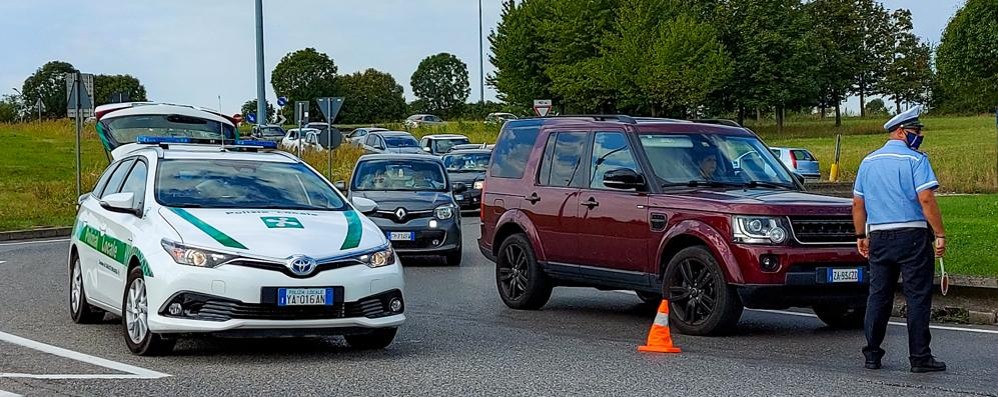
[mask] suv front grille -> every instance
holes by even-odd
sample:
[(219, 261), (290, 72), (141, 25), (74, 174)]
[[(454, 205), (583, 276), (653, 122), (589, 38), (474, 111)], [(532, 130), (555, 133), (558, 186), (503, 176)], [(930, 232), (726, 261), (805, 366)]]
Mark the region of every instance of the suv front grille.
[(794, 235), (797, 241), (803, 244), (850, 244), (855, 242), (855, 230), (851, 216), (792, 216), (790, 220)]

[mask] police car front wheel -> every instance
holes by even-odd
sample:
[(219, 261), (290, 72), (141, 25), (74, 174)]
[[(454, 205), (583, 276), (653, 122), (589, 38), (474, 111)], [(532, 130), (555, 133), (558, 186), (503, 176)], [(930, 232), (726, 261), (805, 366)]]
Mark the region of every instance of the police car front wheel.
[(124, 293), (122, 304), (122, 322), (125, 342), (131, 352), (138, 355), (158, 355), (170, 353), (176, 343), (176, 339), (151, 332), (148, 327), (148, 304), (145, 280), (141, 268), (135, 265), (128, 273), (128, 279)]

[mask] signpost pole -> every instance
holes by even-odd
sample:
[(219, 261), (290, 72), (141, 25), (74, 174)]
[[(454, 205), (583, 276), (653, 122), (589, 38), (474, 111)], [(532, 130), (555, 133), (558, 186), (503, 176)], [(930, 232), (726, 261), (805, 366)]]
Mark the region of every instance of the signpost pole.
[[(257, 115), (267, 115), (266, 108), (266, 98), (264, 58), (264, 44), (263, 21), (263, 7), (262, 0), (256, 0), (255, 4), (256, 40), (257, 92)], [(266, 122), (262, 119), (258, 118), (258, 126), (262, 127)]]
[[(333, 126), (333, 119), (329, 117), (328, 121), (329, 127), (327, 133), (327, 177), (332, 181), (331, 165), (332, 167), (332, 154), (333, 148), (332, 144)], [(332, 114), (331, 109), (332, 101), (328, 100), (326, 103), (326, 113), (327, 117)]]
[(76, 128), (75, 145), (76, 169), (76, 197), (82, 196), (81, 177), (81, 145), (82, 115), (81, 102), (82, 76), (78, 71), (75, 76), (75, 80), (73, 89), (75, 92), (75, 101), (74, 105), (75, 109), (75, 123)]
[(841, 133), (836, 136), (835, 150), (834, 153), (834, 161), (831, 167), (829, 178), (831, 182), (838, 182), (839, 165), (841, 142)]

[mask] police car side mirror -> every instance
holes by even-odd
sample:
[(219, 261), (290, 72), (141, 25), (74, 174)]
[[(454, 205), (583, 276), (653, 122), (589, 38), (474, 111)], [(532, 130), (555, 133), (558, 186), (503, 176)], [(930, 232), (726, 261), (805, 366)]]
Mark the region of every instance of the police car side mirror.
[(123, 192), (108, 195), (102, 198), (100, 202), (101, 207), (109, 211), (115, 212), (132, 214), (136, 216), (141, 216), (141, 210), (136, 208), (134, 201), (134, 194), (131, 192)]
[(360, 197), (355, 197), (351, 200), (355, 208), (362, 213), (366, 214), (374, 212), (377, 208), (377, 203), (372, 200), (366, 198)]

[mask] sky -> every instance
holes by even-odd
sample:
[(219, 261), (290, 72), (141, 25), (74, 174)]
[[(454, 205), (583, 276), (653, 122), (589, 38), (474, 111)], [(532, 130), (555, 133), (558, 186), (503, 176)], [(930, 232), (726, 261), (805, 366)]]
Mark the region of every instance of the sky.
[[(192, 104), (212, 108), (221, 107), (225, 113), (237, 113), (243, 102), (256, 97), (255, 28), (253, 0), (168, 0), (148, 1), (120, 0), (91, 0), (67, 3), (63, 0), (0, 0), (0, 32), (7, 56), (0, 59), (0, 94), (9, 94), (42, 64), (55, 59), (69, 62), (86, 74), (131, 74), (142, 81), (151, 100)], [(269, 82), (270, 71), (286, 53), (311, 46), (333, 58), (342, 75), (373, 67), (389, 73), (405, 88), (407, 100), (412, 100), (409, 78), (423, 58), (441, 52), (453, 53), (468, 65), (472, 90), (469, 101), (479, 100), (479, 80), (478, 1), (467, 0), (264, 0), (265, 66), (269, 101), (276, 100)], [(964, 0), (882, 0), (888, 9), (905, 8), (912, 10), (915, 34), (936, 45), (943, 29)], [(485, 35), (496, 26), (501, 8), (501, 0), (482, 0)], [(488, 44), (486, 40), (485, 74), (494, 70), (488, 62)], [(495, 91), (485, 86), (485, 98), (495, 100)], [(858, 100), (852, 97), (845, 107), (856, 111)]]

